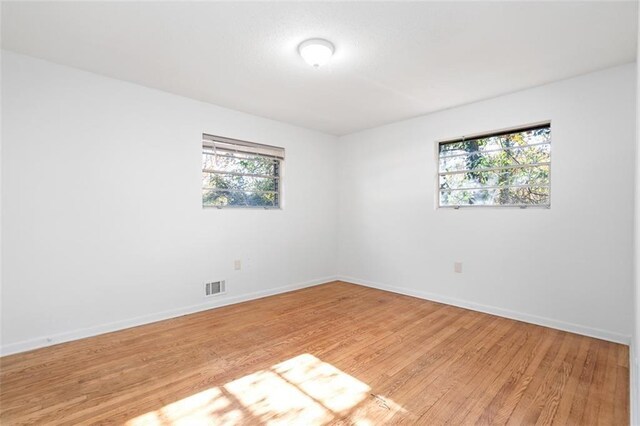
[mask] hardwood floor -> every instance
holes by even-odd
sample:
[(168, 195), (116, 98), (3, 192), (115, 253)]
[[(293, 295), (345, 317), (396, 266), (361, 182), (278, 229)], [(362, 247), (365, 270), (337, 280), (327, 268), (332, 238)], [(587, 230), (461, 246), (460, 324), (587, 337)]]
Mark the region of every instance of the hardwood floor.
[(522, 424), (624, 425), (629, 423), (628, 384), (628, 350), (626, 346), (346, 283), (337, 282), (16, 355), (0, 358), (0, 420), (3, 425), (26, 424), (127, 424), (131, 425), (214, 424), (429, 424)]

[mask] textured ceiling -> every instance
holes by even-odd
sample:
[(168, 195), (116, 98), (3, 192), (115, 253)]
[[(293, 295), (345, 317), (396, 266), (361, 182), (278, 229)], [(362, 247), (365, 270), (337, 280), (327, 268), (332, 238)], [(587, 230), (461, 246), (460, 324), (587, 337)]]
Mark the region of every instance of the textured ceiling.
[[(300, 3), (112, 2), (2, 2), (2, 44), (3, 48), (215, 104), (333, 134), (340, 135), (636, 60), (637, 2), (606, 2), (484, 2), (360, 3), (350, 2)], [(297, 53), (297, 44), (311, 37), (327, 38), (337, 46), (333, 61), (317, 70), (307, 66)]]

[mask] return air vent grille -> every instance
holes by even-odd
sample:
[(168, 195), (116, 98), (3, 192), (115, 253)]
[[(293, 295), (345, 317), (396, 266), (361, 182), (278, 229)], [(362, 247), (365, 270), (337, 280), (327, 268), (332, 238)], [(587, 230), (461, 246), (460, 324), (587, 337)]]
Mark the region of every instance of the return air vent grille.
[(215, 296), (216, 295), (224, 293), (226, 289), (225, 288), (225, 282), (226, 281), (223, 280), (219, 281), (209, 282), (205, 283), (205, 297)]

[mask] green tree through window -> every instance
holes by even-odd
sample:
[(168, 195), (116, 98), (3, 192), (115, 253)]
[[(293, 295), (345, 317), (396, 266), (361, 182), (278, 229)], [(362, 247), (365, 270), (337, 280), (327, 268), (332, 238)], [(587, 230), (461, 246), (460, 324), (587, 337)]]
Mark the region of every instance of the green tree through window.
[(221, 138), (214, 140), (204, 138), (203, 144), (202, 163), (203, 179), (202, 183), (203, 193), (203, 206), (220, 207), (237, 207), (276, 208), (280, 206), (280, 192), (281, 187), (280, 176), (281, 162), (284, 157), (284, 149)]
[(551, 129), (549, 124), (468, 139), (439, 143), (439, 206), (444, 207), (477, 206), (550, 206)]

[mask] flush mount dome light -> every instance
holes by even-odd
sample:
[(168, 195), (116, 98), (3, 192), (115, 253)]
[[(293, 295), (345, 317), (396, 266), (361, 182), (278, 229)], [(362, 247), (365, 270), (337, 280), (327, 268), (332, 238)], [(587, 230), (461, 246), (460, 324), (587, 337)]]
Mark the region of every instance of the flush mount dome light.
[(310, 39), (301, 43), (299, 47), (299, 52), (303, 59), (310, 65), (317, 68), (327, 63), (333, 54), (334, 52), (334, 47), (332, 43), (323, 39)]

